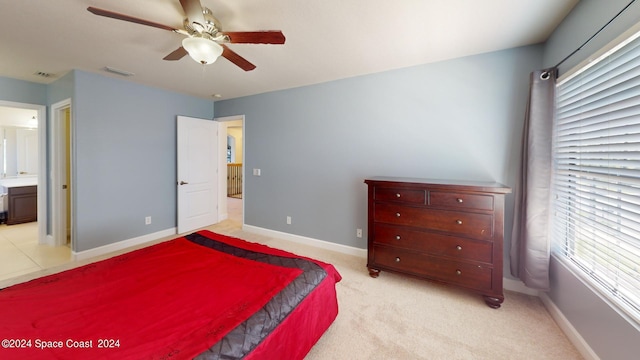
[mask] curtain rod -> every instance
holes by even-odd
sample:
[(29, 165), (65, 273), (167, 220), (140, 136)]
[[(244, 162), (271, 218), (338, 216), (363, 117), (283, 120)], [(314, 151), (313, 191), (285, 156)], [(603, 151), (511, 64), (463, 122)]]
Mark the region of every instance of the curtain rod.
[(557, 64), (553, 68), (557, 68), (567, 60), (579, 51), (592, 40), (598, 35), (617, 18), (633, 4), (636, 0), (633, 0), (628, 4), (619, 12), (602, 27), (593, 35), (575, 50), (563, 59)]

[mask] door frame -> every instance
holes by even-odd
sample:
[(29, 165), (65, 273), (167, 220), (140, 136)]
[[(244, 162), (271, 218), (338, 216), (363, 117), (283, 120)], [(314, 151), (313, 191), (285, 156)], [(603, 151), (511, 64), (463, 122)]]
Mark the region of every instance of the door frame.
[(47, 243), (47, 200), (48, 196), (47, 165), (47, 120), (46, 106), (44, 105), (16, 102), (0, 100), (0, 106), (33, 110), (37, 110), (38, 132), (38, 164), (37, 208), (38, 226), (38, 242), (42, 244)]
[(241, 121), (242, 133), (242, 165), (242, 195), (242, 225), (244, 228), (245, 200), (245, 178), (246, 169), (245, 156), (246, 152), (245, 151), (246, 140), (245, 135), (245, 115), (232, 115), (234, 116), (229, 116), (214, 118), (214, 120), (220, 122), (221, 126), (219, 141), (222, 139), (224, 150), (219, 153), (219, 167), (221, 170), (218, 174), (219, 191), (218, 198), (219, 203), (218, 204), (220, 221), (224, 220), (228, 218), (227, 199), (227, 178), (226, 147), (227, 127), (229, 122), (236, 121)]
[[(50, 146), (51, 176), (51, 234), (48, 238), (48, 244), (55, 246), (60, 246), (66, 244), (67, 226), (67, 206), (70, 206), (71, 224), (72, 230), (74, 225), (73, 218), (73, 189), (72, 185), (73, 171), (73, 138), (72, 133), (73, 125), (73, 121), (70, 122), (70, 129), (65, 130), (64, 111), (68, 108), (71, 112), (72, 100), (69, 98), (51, 105), (51, 142)], [(66, 154), (66, 147), (67, 135), (71, 146), (70, 164), (68, 165), (71, 169), (71, 178), (66, 180), (66, 172), (62, 167), (67, 163)], [(72, 199), (67, 205), (66, 194), (69, 190)], [(73, 247), (73, 229), (71, 232), (71, 250)], [(62, 187), (66, 184), (68, 186), (65, 192)]]

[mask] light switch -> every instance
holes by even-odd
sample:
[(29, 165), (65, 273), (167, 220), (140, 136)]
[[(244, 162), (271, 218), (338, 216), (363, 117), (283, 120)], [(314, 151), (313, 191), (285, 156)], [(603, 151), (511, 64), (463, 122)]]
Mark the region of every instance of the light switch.
[(253, 175), (256, 176), (261, 176), (261, 169), (258, 169), (254, 168), (253, 171)]

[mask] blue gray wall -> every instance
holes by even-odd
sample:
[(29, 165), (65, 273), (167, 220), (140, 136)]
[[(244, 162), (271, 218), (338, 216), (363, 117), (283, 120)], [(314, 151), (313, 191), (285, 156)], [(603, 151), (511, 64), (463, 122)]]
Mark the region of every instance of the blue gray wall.
[[(542, 60), (542, 47), (530, 46), (325, 83), (311, 86), (216, 102), (215, 117), (245, 114), (245, 224), (366, 249), (367, 206), (365, 178), (375, 176), (421, 177), (439, 179), (494, 180), (513, 187), (518, 167), (521, 137), (530, 72), (540, 67)], [(513, 195), (507, 197), (507, 234), (511, 233)], [(262, 175), (258, 177), (252, 175), (252, 168), (260, 168)], [(356, 237), (356, 228), (365, 229), (363, 238)], [(286, 216), (292, 216), (292, 225), (286, 225)], [(509, 253), (507, 237), (505, 254)]]
[[(206, 100), (90, 73), (76, 71), (72, 118), (74, 123), (73, 150), (75, 160), (74, 217), (75, 250), (80, 251), (176, 227), (176, 115), (213, 119), (213, 101)], [(152, 216), (152, 224), (146, 226), (144, 220), (146, 216)]]
[(71, 99), (74, 97), (75, 77), (75, 71), (71, 71), (47, 86), (47, 104), (51, 105), (67, 99)]
[[(548, 296), (601, 359), (636, 359), (640, 353), (640, 331), (610, 306), (598, 295), (575, 276), (570, 267), (553, 256), (551, 262), (551, 289)], [(627, 0), (582, 0), (557, 29), (545, 46), (544, 59), (545, 67), (554, 65), (572, 52), (597, 31), (631, 1)], [(560, 69), (562, 74), (585, 59), (637, 23), (640, 19), (640, 3), (634, 3), (629, 9), (585, 47), (565, 62)]]
[[(49, 86), (0, 77), (0, 100), (47, 105), (72, 97), (73, 145), (74, 166), (73, 185), (74, 217), (73, 221), (74, 251), (82, 251), (176, 227), (176, 115), (213, 119), (213, 101), (149, 87), (122, 80), (74, 70)], [(146, 216), (152, 216), (152, 224), (146, 226), (144, 220)]]
[(47, 105), (47, 86), (43, 84), (38, 84), (4, 77), (0, 77), (0, 100), (24, 103), (30, 104), (43, 105)]

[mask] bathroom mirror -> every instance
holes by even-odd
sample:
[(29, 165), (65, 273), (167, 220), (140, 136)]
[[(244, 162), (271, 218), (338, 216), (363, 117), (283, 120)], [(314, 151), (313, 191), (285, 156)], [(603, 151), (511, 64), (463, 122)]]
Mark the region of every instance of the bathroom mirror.
[(38, 160), (38, 130), (37, 112), (34, 110), (5, 107), (0, 107), (0, 133), (2, 153), (0, 159), (0, 171), (2, 178), (6, 178), (32, 176), (37, 176), (39, 167)]

